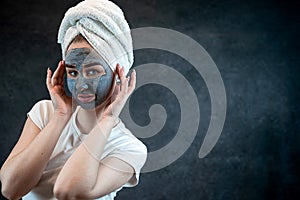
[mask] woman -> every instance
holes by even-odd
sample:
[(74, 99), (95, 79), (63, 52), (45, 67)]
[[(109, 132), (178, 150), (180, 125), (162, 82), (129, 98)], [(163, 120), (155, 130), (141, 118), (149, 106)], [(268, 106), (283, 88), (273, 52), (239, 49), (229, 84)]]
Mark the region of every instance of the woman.
[[(64, 60), (60, 61), (54, 73), (48, 68), (46, 82), (51, 99), (37, 102), (29, 113), (21, 135), (17, 143), (1, 168), (2, 194), (9, 199), (54, 199), (113, 199), (118, 191), (124, 186), (131, 187), (138, 183), (140, 171), (146, 159), (147, 150), (144, 144), (134, 137), (118, 117), (128, 98), (135, 88), (136, 76), (134, 70), (128, 78), (125, 78), (133, 62), (132, 43), (129, 27), (120, 8), (111, 2), (104, 0), (85, 0), (67, 11), (59, 29), (58, 40), (62, 47), (62, 55)], [(120, 84), (116, 84), (116, 79), (120, 79)]]

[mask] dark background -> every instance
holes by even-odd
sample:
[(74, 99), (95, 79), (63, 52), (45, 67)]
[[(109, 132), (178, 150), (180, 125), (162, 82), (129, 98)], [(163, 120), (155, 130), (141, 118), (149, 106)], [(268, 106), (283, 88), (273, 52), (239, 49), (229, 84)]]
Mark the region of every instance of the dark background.
[[(114, 1), (123, 9), (131, 28), (154, 26), (169, 28), (183, 33), (191, 37), (204, 47), (216, 63), (224, 81), (227, 97), (227, 117), (221, 137), (211, 153), (203, 159), (198, 159), (198, 153), (209, 124), (210, 114), (210, 98), (203, 79), (191, 66), (182, 59), (169, 53), (152, 50), (136, 51), (135, 66), (150, 62), (162, 63), (174, 68), (184, 75), (197, 93), (201, 111), (201, 122), (196, 138), (184, 155), (166, 168), (150, 173), (142, 174), (139, 186), (131, 189), (123, 189), (115, 199), (207, 199), (211, 200), (228, 199), (256, 200), (261, 199), (299, 199), (300, 181), (299, 132), (300, 126), (299, 105), (299, 33), (299, 9), (293, 1), (248, 0), (244, 1), (232, 0), (223, 1), (209, 0), (196, 1), (162, 0)], [(1, 30), (0, 41), (1, 46), (0, 123), (0, 164), (2, 165), (19, 136), (27, 113), (34, 103), (41, 99), (49, 97), (44, 83), (47, 66), (55, 68), (61, 56), (60, 47), (56, 42), (58, 27), (65, 11), (79, 1), (69, 1), (53, 0), (49, 1), (33, 0), (23, 1), (19, 0), (11, 1), (5, 0), (1, 2), (0, 23)], [(148, 124), (147, 106), (159, 102), (171, 113), (162, 132), (152, 138), (142, 139), (150, 152), (168, 143), (176, 133), (180, 110), (176, 99), (168, 89), (154, 84), (138, 89), (131, 99), (135, 102), (133, 110), (139, 110), (141, 114), (131, 113), (138, 124)]]

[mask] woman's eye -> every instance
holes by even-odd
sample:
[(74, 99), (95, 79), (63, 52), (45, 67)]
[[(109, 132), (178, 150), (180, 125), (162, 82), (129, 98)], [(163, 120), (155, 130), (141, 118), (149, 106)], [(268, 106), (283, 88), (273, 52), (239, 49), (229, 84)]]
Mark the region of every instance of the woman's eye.
[(90, 70), (86, 73), (89, 75), (95, 75), (99, 72), (95, 70), (94, 70)]
[(68, 74), (72, 77), (76, 77), (78, 74), (78, 72), (76, 71), (70, 71)]
[(89, 69), (86, 73), (86, 76), (92, 78), (94, 78), (100, 76), (104, 74), (104, 72), (102, 73), (101, 71), (93, 69), (90, 70)]

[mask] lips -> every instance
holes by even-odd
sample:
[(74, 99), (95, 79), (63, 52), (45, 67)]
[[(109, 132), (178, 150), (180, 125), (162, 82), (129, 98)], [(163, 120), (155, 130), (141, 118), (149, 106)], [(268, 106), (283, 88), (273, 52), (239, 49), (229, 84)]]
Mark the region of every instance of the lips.
[(95, 95), (93, 94), (78, 94), (78, 97), (77, 97), (79, 101), (83, 102), (84, 103), (89, 103), (95, 100)]

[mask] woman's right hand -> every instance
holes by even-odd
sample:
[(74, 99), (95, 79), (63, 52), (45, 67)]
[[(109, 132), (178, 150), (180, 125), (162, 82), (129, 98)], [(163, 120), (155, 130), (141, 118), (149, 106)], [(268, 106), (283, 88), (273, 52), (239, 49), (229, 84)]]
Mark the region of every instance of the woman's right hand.
[(72, 113), (72, 98), (67, 96), (64, 89), (64, 81), (63, 81), (65, 70), (65, 61), (61, 60), (63, 61), (60, 61), (57, 68), (52, 77), (52, 71), (48, 67), (47, 72), (46, 84), (54, 107), (54, 114), (63, 117), (70, 117)]

